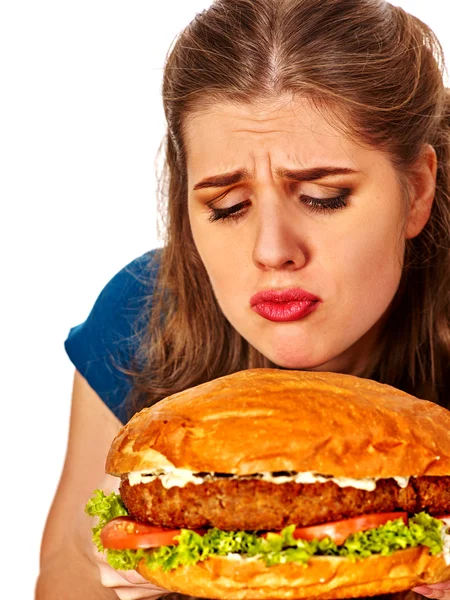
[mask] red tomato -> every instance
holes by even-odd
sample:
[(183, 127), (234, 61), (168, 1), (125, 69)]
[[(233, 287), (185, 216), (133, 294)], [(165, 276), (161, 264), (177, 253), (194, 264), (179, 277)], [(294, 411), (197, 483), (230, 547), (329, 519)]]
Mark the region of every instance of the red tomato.
[(408, 521), (406, 512), (394, 512), (390, 513), (379, 513), (364, 515), (358, 517), (307, 527), (298, 528), (294, 530), (293, 537), (296, 539), (303, 539), (307, 540), (320, 539), (329, 537), (338, 545), (343, 544), (346, 539), (350, 534), (375, 528), (384, 524), (390, 520), (401, 518), (406, 525)]
[(171, 529), (158, 527), (138, 522), (129, 517), (116, 517), (108, 522), (102, 530), (100, 534), (100, 538), (104, 548), (121, 550), (122, 549), (132, 549), (158, 547), (165, 545), (171, 545), (179, 543), (173, 538), (181, 533), (179, 529)]

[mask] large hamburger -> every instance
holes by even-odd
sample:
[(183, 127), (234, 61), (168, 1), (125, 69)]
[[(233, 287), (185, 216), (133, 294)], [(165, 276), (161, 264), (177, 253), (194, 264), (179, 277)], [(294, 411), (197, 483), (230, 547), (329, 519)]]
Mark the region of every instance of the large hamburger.
[(352, 598), (404, 591), (418, 585), (450, 579), (450, 440), (450, 412), (430, 402), (421, 400), (387, 385), (349, 375), (268, 369), (255, 369), (235, 373), (173, 395), (136, 414), (114, 439), (106, 461), (106, 472), (121, 478), (120, 496), (97, 491), (86, 507), (88, 514), (101, 517), (93, 535), (99, 549), (106, 549), (108, 562), (118, 569), (134, 569), (161, 588), (199, 597), (240, 599), (249, 598)]

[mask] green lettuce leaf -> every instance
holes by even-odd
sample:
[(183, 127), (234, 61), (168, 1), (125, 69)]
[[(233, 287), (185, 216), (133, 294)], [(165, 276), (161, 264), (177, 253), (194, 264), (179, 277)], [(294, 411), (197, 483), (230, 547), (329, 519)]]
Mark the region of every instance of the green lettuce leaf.
[[(252, 532), (242, 531), (224, 531), (212, 527), (203, 535), (183, 528), (177, 538), (178, 544), (150, 550), (107, 550), (107, 561), (116, 569), (134, 569), (143, 557), (150, 568), (160, 568), (165, 571), (186, 565), (192, 565), (213, 556), (224, 556), (228, 554), (238, 554), (244, 557), (257, 557), (265, 562), (267, 566), (295, 562), (307, 566), (309, 559), (313, 556), (344, 556), (353, 561), (364, 559), (374, 554), (387, 556), (398, 550), (415, 547), (419, 545), (427, 546), (431, 554), (437, 554), (443, 550), (443, 541), (441, 535), (443, 522), (430, 516), (423, 511), (410, 518), (407, 525), (399, 518), (371, 530), (351, 534), (341, 546), (337, 546), (330, 538), (308, 541), (294, 539), (293, 534), (296, 525), (289, 525), (279, 533), (270, 532), (264, 537)], [(128, 514), (119, 495), (113, 493), (107, 496), (100, 490), (96, 490), (86, 506), (86, 514), (99, 517), (99, 522), (93, 529), (93, 540), (100, 552), (104, 550), (99, 537), (102, 527), (114, 517)]]
[(443, 523), (424, 512), (422, 512), (409, 519), (407, 526), (400, 518), (389, 522), (377, 528), (352, 534), (339, 549), (339, 555), (354, 559), (359, 558), (365, 558), (373, 554), (380, 554), (384, 556), (388, 556), (397, 550), (415, 547), (419, 545), (427, 546), (431, 554), (436, 554), (443, 550), (443, 541), (440, 533)]
[(120, 496), (114, 492), (106, 496), (103, 491), (96, 489), (85, 507), (85, 511), (87, 515), (99, 518), (98, 522), (92, 529), (92, 539), (99, 552), (106, 552), (107, 562), (114, 568), (120, 570), (133, 570), (146, 553), (144, 550), (118, 550), (104, 549), (100, 539), (100, 533), (103, 527), (111, 520), (116, 517), (129, 515)]
[(107, 496), (100, 490), (98, 489), (94, 491), (92, 498), (87, 503), (85, 507), (85, 513), (93, 517), (95, 516), (100, 517), (98, 523), (93, 529), (93, 540), (98, 550), (103, 551), (104, 549), (101, 543), (100, 536), (100, 532), (107, 522), (118, 516), (126, 516), (128, 513), (124, 505), (120, 496), (114, 492)]

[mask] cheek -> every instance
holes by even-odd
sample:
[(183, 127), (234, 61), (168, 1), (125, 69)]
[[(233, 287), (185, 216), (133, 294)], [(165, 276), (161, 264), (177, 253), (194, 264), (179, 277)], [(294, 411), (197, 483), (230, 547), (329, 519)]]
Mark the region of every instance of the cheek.
[(254, 269), (244, 258), (243, 248), (238, 248), (227, 245), (226, 249), (219, 247), (216, 251), (200, 253), (216, 297), (223, 310), (227, 311), (235, 309), (241, 306), (240, 299), (240, 295), (245, 293), (245, 289), (249, 284)]
[(404, 243), (400, 227), (392, 227), (393, 220), (389, 228), (388, 223), (372, 222), (371, 226), (361, 227), (359, 234), (343, 243), (342, 253), (335, 247), (334, 254), (330, 254), (330, 260), (335, 260), (335, 272), (340, 288), (340, 298), (344, 297), (349, 304), (353, 304), (356, 298), (359, 302), (358, 306), (372, 317), (372, 312), (382, 311), (388, 306), (396, 291), (399, 283), (402, 271), (404, 250)]
[(209, 223), (206, 215), (191, 215), (191, 229), (195, 245), (207, 272), (216, 295), (220, 300), (221, 292), (226, 292), (239, 287), (248, 279), (248, 266), (251, 262), (251, 249), (246, 245), (250, 237), (241, 231), (234, 229), (233, 224), (220, 224)]

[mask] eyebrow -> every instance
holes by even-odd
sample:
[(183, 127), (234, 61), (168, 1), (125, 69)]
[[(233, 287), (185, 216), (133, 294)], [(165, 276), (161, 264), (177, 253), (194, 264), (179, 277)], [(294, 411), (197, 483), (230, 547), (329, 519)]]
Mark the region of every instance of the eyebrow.
[[(317, 167), (307, 169), (295, 170), (280, 168), (276, 169), (276, 173), (279, 177), (293, 181), (299, 182), (308, 181), (312, 181), (335, 175), (350, 174), (354, 174), (358, 172), (350, 168), (332, 167)], [(246, 169), (240, 169), (233, 172), (215, 175), (202, 180), (195, 185), (193, 191), (206, 188), (220, 188), (235, 184), (250, 178), (250, 172)]]

